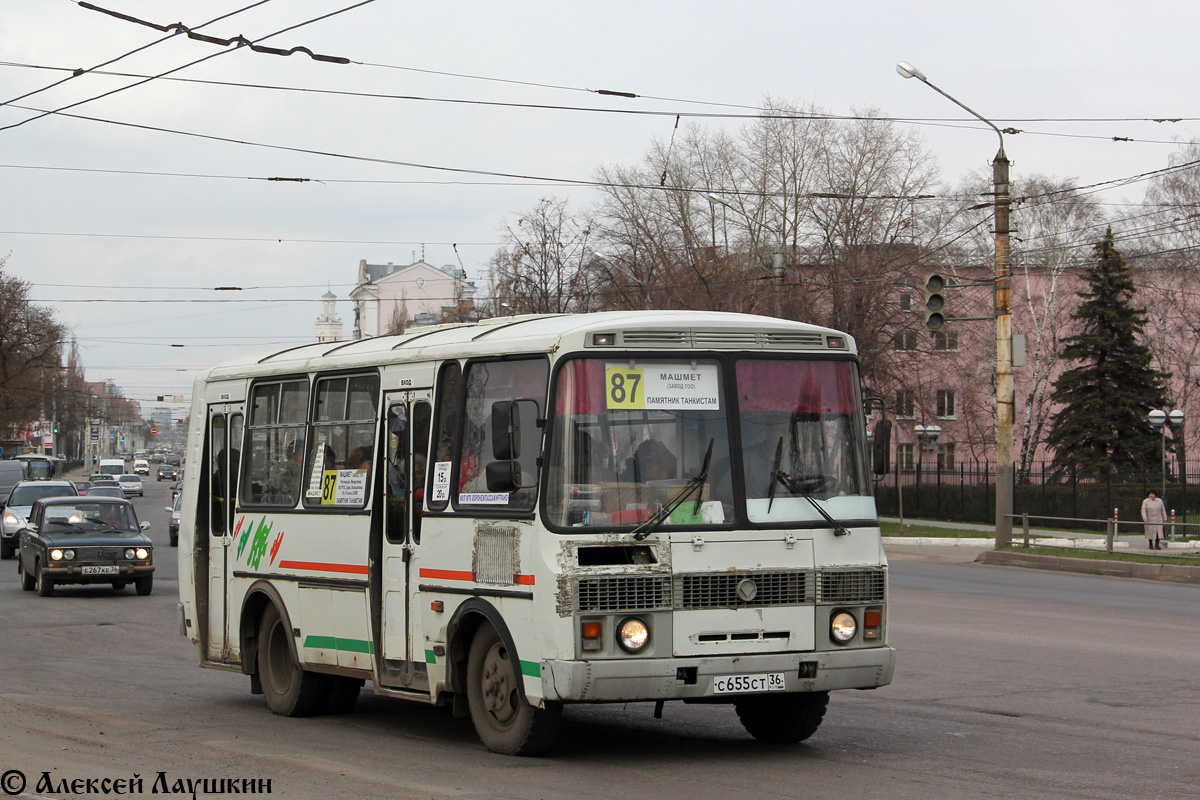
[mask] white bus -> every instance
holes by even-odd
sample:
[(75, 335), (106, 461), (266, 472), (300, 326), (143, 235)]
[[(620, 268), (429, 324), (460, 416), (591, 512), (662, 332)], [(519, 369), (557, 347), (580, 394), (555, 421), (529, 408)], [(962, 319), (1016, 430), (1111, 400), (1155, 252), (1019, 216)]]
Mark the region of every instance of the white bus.
[[(484, 745), (497, 752), (527, 755), (550, 746), (564, 704), (650, 701), (730, 703), (750, 735), (771, 742), (798, 742), (816, 732), (832, 689), (872, 689), (891, 682), (895, 654), (888, 645), (887, 566), (880, 539), (854, 341), (834, 330), (758, 316), (696, 312), (614, 312), (585, 315), (525, 316), (413, 329), (399, 335), (298, 347), (222, 364), (196, 379), (179, 536), (181, 631), (196, 646), (201, 666), (241, 672), (275, 713), (294, 716), (350, 710), (366, 680), (377, 694), (451, 705), (457, 716), (470, 716)], [(879, 470), (886, 469), (887, 435), (878, 433)]]

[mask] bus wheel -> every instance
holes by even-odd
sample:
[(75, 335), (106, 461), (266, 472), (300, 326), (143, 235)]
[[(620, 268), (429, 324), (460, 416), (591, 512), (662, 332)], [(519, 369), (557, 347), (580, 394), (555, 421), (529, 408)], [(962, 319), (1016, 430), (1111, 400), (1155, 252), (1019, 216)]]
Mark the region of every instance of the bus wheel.
[(749, 696), (735, 701), (735, 707), (742, 725), (752, 736), (760, 741), (775, 743), (796, 743), (807, 739), (817, 731), (823, 719), (830, 695), (826, 692), (786, 694), (782, 696), (766, 694)]
[(330, 676), (330, 685), (327, 697), (325, 701), (323, 711), (329, 714), (343, 714), (352, 711), (358, 700), (364, 680), (340, 676)]
[(258, 638), (258, 670), (264, 696), (269, 707), (274, 713), (285, 716), (309, 716), (320, 710), (328, 695), (329, 687), (328, 676), (301, 669), (293, 657), (290, 643), (291, 633), (284, 623), (281, 614), (274, 604), (268, 604), (261, 619)]
[(466, 682), (470, 714), (478, 735), (487, 748), (498, 753), (513, 755), (533, 755), (545, 751), (552, 743), (557, 731), (561, 715), (561, 704), (554, 704), (544, 709), (535, 708), (522, 700), (518, 684), (520, 673), (499, 635), (490, 625), (484, 624), (476, 631), (468, 655)]

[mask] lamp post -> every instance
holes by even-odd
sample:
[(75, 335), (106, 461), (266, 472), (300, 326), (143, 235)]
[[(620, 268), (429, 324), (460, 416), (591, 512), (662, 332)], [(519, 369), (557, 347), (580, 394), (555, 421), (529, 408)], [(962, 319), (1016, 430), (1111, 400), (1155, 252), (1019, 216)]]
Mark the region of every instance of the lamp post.
[[(774, 294), (773, 309), (776, 317), (783, 318), (782, 310), (783, 292), (785, 280), (783, 242), (772, 250), (772, 279), (774, 286)], [(718, 203), (726, 208), (734, 211), (744, 217), (749, 225), (751, 220), (748, 214), (732, 205), (723, 199), (712, 193), (708, 193), (707, 197), (710, 201)]]
[(993, 162), (995, 265), (994, 283), (996, 338), (996, 510), (995, 514), (996, 548), (1010, 545), (1012, 533), (1014, 466), (1014, 389), (1012, 367), (1011, 289), (1009, 263), (1009, 163), (1004, 150), (1003, 133), (995, 124), (930, 82), (920, 70), (906, 62), (899, 62), (895, 69), (904, 78), (916, 78), (993, 129), (999, 138), (999, 148)]
[[(1166, 432), (1169, 427), (1174, 431), (1181, 431), (1185, 420), (1185, 415), (1183, 411), (1178, 409), (1168, 412), (1156, 409), (1148, 413), (1148, 420), (1153, 428), (1160, 431), (1161, 439), (1162, 490), (1160, 495), (1165, 507), (1167, 502), (1166, 497), (1167, 475), (1166, 442)], [(1172, 530), (1172, 540), (1174, 531)]]

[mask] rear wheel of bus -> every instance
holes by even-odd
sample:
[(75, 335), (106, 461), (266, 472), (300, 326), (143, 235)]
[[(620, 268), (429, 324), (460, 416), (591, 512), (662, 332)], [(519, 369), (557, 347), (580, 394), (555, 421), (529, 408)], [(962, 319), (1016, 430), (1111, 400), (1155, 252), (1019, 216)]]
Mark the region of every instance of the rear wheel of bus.
[(742, 725), (755, 738), (763, 742), (791, 744), (805, 740), (816, 732), (822, 721), (827, 707), (829, 692), (813, 692), (782, 695), (754, 695), (735, 701), (735, 707)]
[(557, 732), (561, 715), (561, 704), (544, 709), (538, 709), (524, 701), (518, 682), (523, 679), (512, 654), (494, 628), (484, 623), (476, 632), (469, 651), (466, 680), (470, 714), (480, 740), (492, 751), (512, 755), (535, 755), (549, 748)]
[(291, 650), (291, 632), (285, 624), (281, 614), (274, 604), (267, 604), (260, 623), (258, 642), (258, 671), (264, 696), (269, 707), (274, 713), (285, 716), (308, 716), (318, 712), (327, 700), (329, 693), (329, 676), (304, 670), (297, 664)]

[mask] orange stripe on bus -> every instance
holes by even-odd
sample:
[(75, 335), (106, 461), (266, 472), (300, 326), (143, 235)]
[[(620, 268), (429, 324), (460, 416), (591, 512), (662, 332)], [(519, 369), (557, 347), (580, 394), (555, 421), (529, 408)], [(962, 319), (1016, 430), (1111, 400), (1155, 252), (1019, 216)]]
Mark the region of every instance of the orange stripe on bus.
[(303, 570), (354, 574), (368, 574), (368, 567), (364, 565), (355, 565), (292, 561), (281, 561), (278, 566), (284, 569), (299, 569)]
[[(448, 580), (475, 582), (474, 573), (467, 571), (447, 570), (422, 568), (418, 571), (420, 577)], [(515, 584), (524, 585), (535, 585), (535, 576), (519, 574), (513, 576)]]

